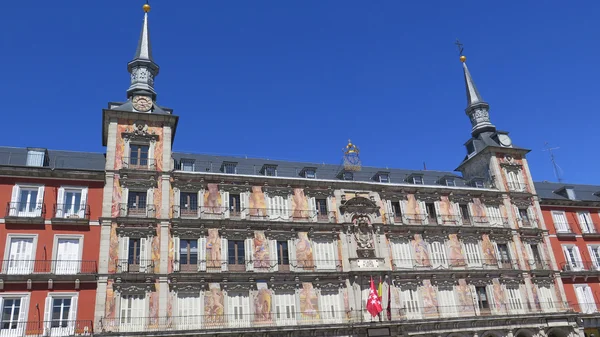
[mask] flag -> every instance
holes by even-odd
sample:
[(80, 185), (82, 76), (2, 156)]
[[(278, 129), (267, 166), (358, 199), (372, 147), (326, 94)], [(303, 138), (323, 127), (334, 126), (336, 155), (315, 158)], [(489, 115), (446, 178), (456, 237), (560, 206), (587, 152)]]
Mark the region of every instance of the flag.
[(373, 317), (377, 316), (383, 309), (382, 308), (380, 297), (377, 294), (377, 290), (375, 287), (374, 282), (372, 277), (371, 276), (370, 283), (370, 291), (369, 296), (367, 300), (366, 307), (367, 310), (371, 315)]
[(380, 302), (382, 299), (382, 279), (380, 275), (380, 281), (378, 287), (378, 295)]
[(392, 321), (391, 320), (391, 286), (392, 285), (388, 284), (388, 288), (387, 309), (387, 314), (388, 320)]

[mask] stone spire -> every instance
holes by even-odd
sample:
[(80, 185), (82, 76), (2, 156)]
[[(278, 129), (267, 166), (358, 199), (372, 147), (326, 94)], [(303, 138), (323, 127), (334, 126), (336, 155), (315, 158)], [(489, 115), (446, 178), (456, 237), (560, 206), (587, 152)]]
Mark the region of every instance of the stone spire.
[(128, 63), (128, 70), (131, 75), (131, 85), (127, 91), (127, 95), (130, 99), (135, 95), (151, 96), (153, 101), (156, 99), (156, 93), (154, 90), (154, 78), (158, 75), (159, 67), (153, 60), (148, 24), (148, 14), (150, 10), (150, 6), (147, 2), (143, 7), (144, 13), (144, 18), (143, 25), (134, 59)]
[(483, 132), (496, 130), (495, 126), (491, 123), (489, 115), (489, 104), (484, 101), (477, 89), (466, 64), (466, 57), (461, 55), (460, 59), (463, 65), (465, 83), (467, 98), (467, 107), (465, 111), (469, 117), (472, 124), (472, 134), (474, 137)]

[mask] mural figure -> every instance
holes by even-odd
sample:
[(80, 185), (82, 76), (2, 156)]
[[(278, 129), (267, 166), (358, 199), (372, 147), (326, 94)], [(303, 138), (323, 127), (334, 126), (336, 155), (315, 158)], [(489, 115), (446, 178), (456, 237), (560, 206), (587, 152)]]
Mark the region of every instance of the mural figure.
[(406, 203), (406, 212), (405, 216), (408, 220), (410, 224), (420, 224), (422, 221), (424, 216), (419, 203), (416, 199), (414, 195), (408, 193)]
[(270, 268), (271, 262), (270, 260), (269, 243), (263, 231), (256, 231), (253, 243), (254, 246), (253, 259), (254, 268)]
[(452, 224), (456, 223), (456, 219), (453, 215), (454, 211), (450, 201), (449, 200), (447, 196), (441, 196), (439, 203), (440, 216), (444, 224)]
[(220, 289), (220, 285), (217, 283), (209, 283), (209, 289), (205, 295), (204, 311), (205, 319), (207, 325), (223, 323), (224, 321), (224, 297), (223, 293)]
[(496, 255), (496, 251), (494, 246), (490, 240), (488, 234), (483, 234), (482, 237), (482, 245), (484, 264), (489, 265), (497, 265), (498, 261), (498, 259)]
[(458, 294), (459, 312), (468, 316), (474, 314), (474, 308), (473, 297), (470, 289), (465, 279), (458, 279), (458, 286), (456, 286), (457, 296)]
[(318, 298), (316, 292), (313, 287), (311, 283), (303, 283), (302, 288), (299, 293), (300, 305), (301, 317), (302, 319), (313, 320), (319, 318), (318, 305)]
[(220, 210), (221, 204), (221, 196), (217, 184), (207, 184), (207, 190), (204, 194), (204, 207), (205, 207), (204, 211), (211, 214), (222, 213), (221, 208)]
[(312, 248), (306, 232), (298, 232), (298, 239), (296, 244), (296, 248), (297, 268), (310, 269), (314, 268), (314, 264)]
[(259, 289), (254, 300), (254, 306), (255, 322), (262, 323), (266, 323), (272, 320), (271, 310), (272, 306), (272, 295), (270, 290), (266, 288), (266, 284), (264, 288)]
[(494, 279), (493, 278), (492, 283), (494, 302), (494, 307), (497, 313), (498, 312), (503, 312), (506, 310), (506, 306), (505, 295), (504, 290), (498, 279)]
[(296, 219), (309, 219), (308, 204), (307, 199), (304, 193), (304, 190), (300, 188), (295, 188), (292, 200), (293, 218)]
[(249, 215), (252, 217), (264, 217), (267, 215), (266, 210), (265, 194), (262, 191), (262, 187), (258, 186), (253, 186), (249, 201)]
[(415, 234), (413, 244), (414, 249), (415, 253), (415, 262), (417, 266), (431, 266), (429, 255), (427, 247), (427, 243), (423, 240), (421, 234)]
[(431, 284), (431, 280), (423, 280), (422, 294), (423, 298), (423, 305), (424, 309), (423, 311), (426, 316), (432, 316), (438, 314), (438, 304), (436, 292), (435, 288)]
[(208, 236), (206, 242), (206, 250), (207, 268), (221, 268), (221, 241), (218, 230), (219, 229), (208, 229)]
[(449, 234), (449, 240), (448, 244), (449, 252), (450, 265), (456, 267), (461, 266), (465, 266), (466, 262), (462, 248), (462, 246), (456, 234)]
[(487, 222), (486, 213), (486, 209), (479, 198), (475, 198), (473, 199), (472, 208), (473, 218), (475, 222)]

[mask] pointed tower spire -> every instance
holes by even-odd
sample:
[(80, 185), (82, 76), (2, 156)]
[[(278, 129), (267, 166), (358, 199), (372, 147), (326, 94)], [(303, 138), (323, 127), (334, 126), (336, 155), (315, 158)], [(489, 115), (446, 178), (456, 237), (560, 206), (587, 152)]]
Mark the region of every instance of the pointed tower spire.
[(472, 134), (474, 137), (483, 132), (488, 131), (494, 131), (496, 130), (495, 126), (491, 123), (489, 115), (489, 104), (484, 101), (477, 89), (468, 68), (466, 64), (466, 57), (461, 54), (460, 59), (463, 65), (464, 76), (467, 96), (467, 107), (465, 111), (472, 123)]
[(143, 7), (144, 15), (143, 25), (134, 59), (128, 63), (128, 70), (131, 75), (131, 85), (127, 91), (127, 95), (130, 100), (135, 95), (150, 96), (154, 102), (156, 99), (156, 93), (154, 89), (154, 78), (158, 75), (159, 67), (154, 61), (152, 57), (152, 53), (148, 23), (148, 14), (151, 8), (147, 2)]

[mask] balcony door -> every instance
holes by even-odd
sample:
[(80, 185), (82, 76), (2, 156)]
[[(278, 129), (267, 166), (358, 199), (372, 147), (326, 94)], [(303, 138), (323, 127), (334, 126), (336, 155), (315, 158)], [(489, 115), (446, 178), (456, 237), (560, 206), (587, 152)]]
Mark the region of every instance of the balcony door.
[(34, 238), (18, 238), (12, 237), (10, 240), (8, 256), (8, 261), (5, 261), (5, 272), (8, 274), (17, 274), (21, 275), (25, 274), (29, 274), (33, 272), (34, 260)]
[(128, 196), (128, 215), (135, 216), (146, 216), (147, 192), (143, 192), (129, 191)]
[(134, 145), (132, 144), (130, 148), (130, 165), (134, 168), (148, 168), (149, 164), (149, 145)]
[(55, 267), (55, 274), (64, 275), (71, 275), (79, 273), (80, 260), (79, 262), (80, 240), (75, 238), (59, 238), (57, 242), (57, 249)]

